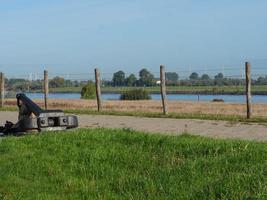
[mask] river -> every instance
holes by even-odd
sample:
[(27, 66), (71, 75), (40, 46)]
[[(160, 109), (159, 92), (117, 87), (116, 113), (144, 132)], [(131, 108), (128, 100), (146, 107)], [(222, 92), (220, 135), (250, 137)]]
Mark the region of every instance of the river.
[[(175, 101), (175, 100), (186, 101), (205, 101), (203, 102), (211, 101), (214, 99), (222, 99), (226, 102), (237, 103), (245, 103), (246, 99), (247, 98), (243, 95), (198, 95), (200, 96), (193, 94), (168, 94), (167, 96), (168, 100)], [(57, 99), (80, 99), (81, 96), (80, 93), (50, 93), (48, 98)], [(252, 99), (254, 103), (267, 103), (267, 95), (254, 95)], [(102, 94), (102, 99), (107, 100), (119, 100), (120, 96), (120, 94)], [(26, 93), (28, 97), (29, 97), (33, 99), (42, 99), (43, 97), (43, 93)], [(153, 100), (159, 100), (161, 99), (161, 95), (159, 94), (152, 94), (151, 96)]]

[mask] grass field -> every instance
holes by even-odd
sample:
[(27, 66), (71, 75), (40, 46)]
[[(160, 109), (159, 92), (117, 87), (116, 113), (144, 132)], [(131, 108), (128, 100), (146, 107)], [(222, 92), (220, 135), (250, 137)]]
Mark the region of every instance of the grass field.
[[(244, 115), (245, 111), (243, 112), (235, 111), (238, 106), (239, 105), (235, 105), (235, 110), (230, 108), (226, 109), (222, 109), (221, 113), (217, 111), (217, 112), (192, 112), (193, 111), (187, 112), (171, 112), (167, 115), (163, 115), (160, 111), (156, 112), (149, 110), (143, 109), (143, 111), (131, 108), (125, 108), (122, 110), (120, 109), (116, 110), (114, 105), (112, 110), (106, 109), (100, 112), (95, 109), (96, 106), (87, 108), (82, 106), (78, 107), (73, 106), (75, 107), (71, 108), (67, 103), (63, 106), (58, 104), (57, 102), (53, 102), (53, 105), (49, 109), (59, 109), (57, 108), (63, 109), (65, 113), (75, 114), (96, 115), (103, 115), (126, 116), (142, 117), (155, 118), (159, 118), (182, 119), (188, 119), (211, 120), (219, 120), (233, 122), (250, 123), (254, 123), (267, 124), (267, 115), (266, 106), (260, 106), (254, 107), (254, 115), (251, 119), (247, 119)], [(15, 106), (5, 106), (4, 108), (0, 108), (0, 111), (18, 111), (18, 108)], [(256, 107), (260, 108), (257, 110), (261, 111), (261, 115), (257, 114)], [(138, 102), (131, 102), (133, 103), (138, 104)], [(72, 105), (76, 104), (72, 101)], [(185, 108), (182, 105), (181, 108)], [(204, 111), (204, 108), (200, 109)], [(228, 113), (229, 111), (234, 113)], [(226, 114), (221, 114), (224, 112)]]
[[(167, 87), (167, 91), (168, 93), (187, 94), (244, 94), (245, 92), (245, 87), (244, 85), (242, 86), (169, 86)], [(81, 91), (81, 87), (66, 87), (64, 88), (50, 88), (50, 92), (56, 92), (61, 93), (65, 92), (69, 93), (73, 92), (80, 93)], [(129, 87), (102, 87), (102, 92), (105, 93), (120, 93), (126, 90), (129, 90), (133, 88)], [(255, 94), (267, 94), (267, 88), (266, 84), (261, 86), (252, 86), (252, 93)], [(160, 93), (160, 88), (159, 86), (157, 87), (146, 87), (146, 90), (151, 93)], [(41, 92), (43, 91), (38, 91)]]
[[(220, 120), (240, 122), (252, 122), (267, 123), (267, 103), (260, 103), (262, 104), (254, 103), (253, 106), (253, 117), (249, 120), (246, 119), (246, 106), (245, 104), (213, 102), (197, 102), (175, 101), (168, 101), (168, 107), (169, 115), (162, 115), (162, 105), (161, 101), (154, 100), (136, 101), (124, 101), (106, 100), (102, 102), (102, 111), (97, 113), (97, 104), (96, 100), (68, 99), (49, 99), (49, 109), (61, 109), (68, 113), (81, 114), (92, 114), (126, 116), (148, 117), (182, 119), (192, 119), (215, 120)], [(0, 108), (0, 111), (17, 111), (17, 103), (15, 99), (7, 99), (3, 108)], [(40, 107), (44, 108), (44, 101), (39, 99), (40, 100), (34, 100)]]
[(56, 134), (52, 133), (35, 136), (30, 136), (18, 138), (12, 137), (2, 139), (0, 143), (0, 199), (138, 199), (261, 199), (267, 199), (267, 143), (225, 140), (216, 140), (186, 135), (176, 137), (156, 135), (147, 135), (143, 133), (139, 133), (129, 130), (85, 129), (73, 132)]

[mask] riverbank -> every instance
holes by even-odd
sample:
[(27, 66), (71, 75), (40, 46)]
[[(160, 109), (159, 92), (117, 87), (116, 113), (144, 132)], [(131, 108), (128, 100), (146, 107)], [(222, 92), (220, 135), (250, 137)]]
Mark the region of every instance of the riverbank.
[[(173, 101), (168, 101), (168, 109), (170, 113), (174, 114), (194, 115), (200, 116), (205, 115), (209, 115), (212, 119), (214, 115), (215, 116), (237, 116), (242, 117), (246, 116), (246, 105), (240, 103), (202, 102)], [(114, 100), (110, 101), (103, 101), (103, 112), (110, 113), (116, 112), (125, 113), (144, 113), (148, 114), (161, 113), (162, 109), (161, 101), (152, 100), (140, 101), (119, 101)], [(49, 99), (49, 107), (52, 109), (75, 110), (85, 112), (87, 111), (94, 112), (97, 110), (97, 105), (95, 100), (68, 99)], [(260, 104), (253, 104), (253, 117), (267, 117), (267, 104)], [(16, 99), (9, 99), (5, 102), (7, 106), (16, 106)], [(43, 100), (35, 100), (40, 106), (44, 107)]]
[[(227, 103), (242, 103), (246, 102), (246, 96), (244, 95), (216, 95), (196, 94), (167, 94), (167, 99), (170, 101), (182, 101), (203, 102), (211, 102), (215, 100), (223, 101)], [(49, 94), (49, 98), (52, 99), (70, 99), (77, 100), (81, 99), (81, 94), (79, 93), (54, 93), (50, 92)], [(105, 101), (108, 100), (108, 101), (113, 100), (120, 100), (120, 94), (102, 93), (101, 98), (101, 99)], [(267, 95), (252, 95), (252, 99), (253, 103), (267, 103)], [(44, 94), (42, 93), (25, 93), (29, 98), (34, 99), (44, 99)], [(162, 99), (161, 94), (151, 94), (151, 98), (152, 100), (156, 100), (158, 101)], [(13, 96), (7, 95), (8, 98), (15, 98), (16, 94), (13, 94)]]

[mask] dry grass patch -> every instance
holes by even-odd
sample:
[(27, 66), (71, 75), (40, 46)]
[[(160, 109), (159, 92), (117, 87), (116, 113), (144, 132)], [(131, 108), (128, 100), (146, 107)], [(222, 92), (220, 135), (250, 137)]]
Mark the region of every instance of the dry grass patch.
[[(170, 113), (202, 114), (223, 115), (231, 115), (246, 116), (246, 105), (244, 104), (231, 103), (197, 102), (173, 101), (168, 101), (168, 108)], [(151, 112), (156, 113), (162, 111), (161, 101), (153, 100), (131, 101), (125, 101), (112, 100), (108, 101), (103, 101), (103, 110), (106, 111), (131, 112)], [(60, 109), (82, 110), (83, 109), (96, 110), (97, 105), (95, 100), (83, 100), (75, 99), (77, 100), (69, 99), (50, 99), (49, 104), (51, 109), (55, 108)], [(262, 116), (263, 117), (267, 116), (267, 104), (253, 104), (253, 115), (258, 117)], [(7, 100), (7, 105), (16, 105), (16, 100), (11, 100)], [(42, 100), (35, 100), (37, 104), (43, 107), (44, 105)]]

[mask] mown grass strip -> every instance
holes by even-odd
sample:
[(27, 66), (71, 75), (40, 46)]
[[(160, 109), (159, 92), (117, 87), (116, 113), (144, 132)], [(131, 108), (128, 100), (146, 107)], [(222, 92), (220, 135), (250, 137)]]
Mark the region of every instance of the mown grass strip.
[[(64, 112), (72, 114), (78, 114), (99, 115), (103, 115), (124, 116), (144, 117), (153, 118), (161, 118), (182, 119), (189, 119), (210, 120), (219, 120), (232, 122), (251, 123), (255, 123), (266, 124), (267, 122), (267, 118), (265, 117), (253, 117), (250, 119), (246, 119), (246, 116), (232, 115), (208, 114), (183, 113), (170, 113), (167, 115), (163, 115), (162, 113), (150, 112), (139, 112), (141, 111), (133, 112), (120, 111), (112, 110), (106, 110), (99, 112), (95, 110), (83, 109), (84, 110), (76, 109), (65, 109)], [(13, 106), (7, 106), (3, 108), (0, 108), (0, 111), (18, 111), (17, 107)]]
[(114, 110), (97, 112), (96, 110), (74, 110), (69, 109), (64, 111), (68, 113), (79, 114), (100, 115), (104, 115), (125, 116), (145, 117), (152, 118), (161, 118), (182, 119), (189, 119), (210, 120), (219, 120), (232, 122), (253, 123), (267, 123), (267, 118), (265, 117), (253, 117), (250, 119), (246, 119), (245, 117), (236, 115), (228, 115), (210, 114), (180, 113), (169, 113), (168, 115), (164, 115), (160, 113), (148, 112), (126, 112), (116, 111)]
[(72, 132), (55, 134), (56, 133), (47, 133), (39, 135), (28, 136), (20, 138), (10, 137), (2, 139), (0, 145), (0, 199), (138, 199), (262, 199), (266, 199), (267, 189), (267, 163), (266, 159), (267, 151), (267, 143), (227, 140), (216, 140), (199, 137), (184, 135), (178, 137), (146, 134), (129, 130), (91, 129), (92, 130), (83, 129)]
[(1, 111), (18, 111), (18, 108), (15, 106), (3, 106), (5, 107), (1, 107), (0, 110)]

